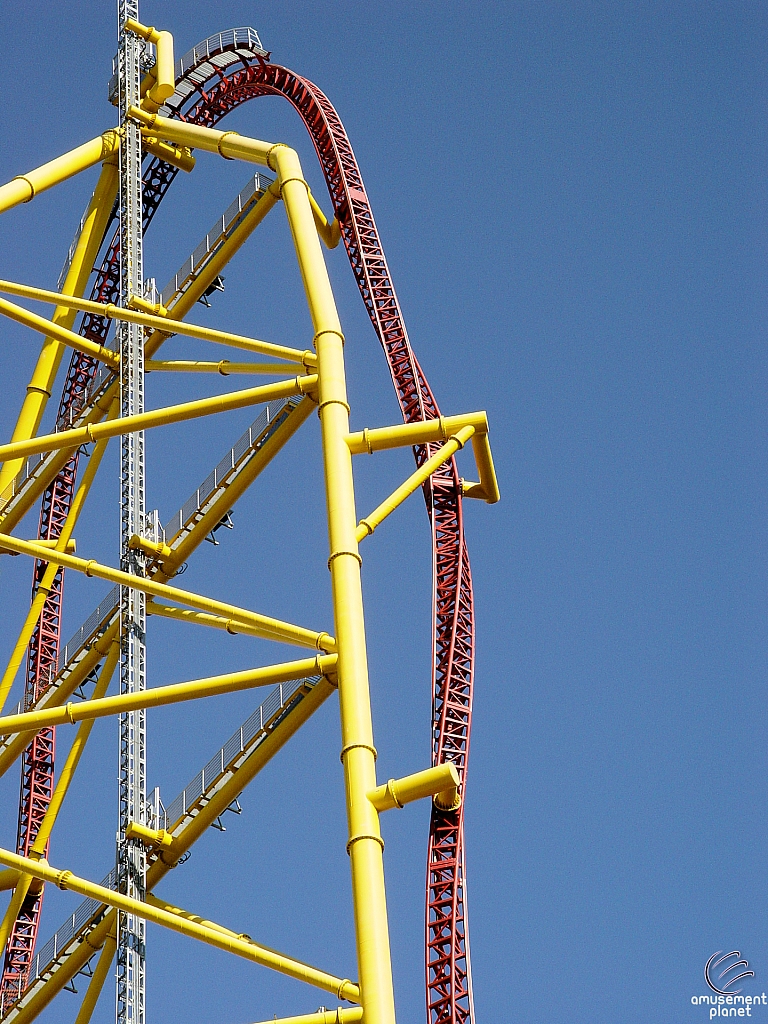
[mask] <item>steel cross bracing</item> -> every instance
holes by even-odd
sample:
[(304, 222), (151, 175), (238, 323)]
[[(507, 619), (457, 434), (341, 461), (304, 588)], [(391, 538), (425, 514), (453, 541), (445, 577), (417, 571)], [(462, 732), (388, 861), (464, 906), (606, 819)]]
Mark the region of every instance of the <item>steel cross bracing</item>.
[[(235, 30), (210, 39), (183, 58), (184, 81), (162, 111), (195, 123), (212, 125), (241, 102), (261, 94), (285, 95), (299, 111), (311, 133), (323, 166), (344, 240), (365, 303), (385, 350), (406, 421), (435, 417), (440, 413), (411, 349), (354, 155), (335, 111), (317, 87), (284, 68), (266, 64), (264, 51), (243, 38), (249, 30)], [(434, 658), (435, 758), (462, 751), (459, 763), (465, 769), (471, 718), (471, 690), (473, 663), (472, 591), (468, 557), (463, 541), (460, 512), (461, 492), (455, 465), (450, 461), (424, 490), (433, 527), (435, 558), (435, 621)], [(432, 1021), (469, 1020), (472, 1014), (467, 941), (464, 934), (463, 827), (461, 809), (458, 813), (433, 812), (429, 860), (427, 938), (428, 1000)], [(177, 172), (154, 157), (145, 176), (146, 224)], [(114, 246), (111, 260), (108, 255), (100, 273), (103, 288), (93, 288), (106, 297), (110, 275), (114, 282)], [(76, 379), (82, 363), (87, 381), (90, 359), (74, 354), (68, 379)], [(109, 325), (103, 318), (91, 318), (95, 334), (105, 335)], [(203, 98), (181, 113), (181, 108), (197, 91)], [(427, 447), (415, 450), (419, 463), (426, 457)], [(441, 740), (450, 731), (450, 744)], [(89, 328), (85, 317), (81, 333)]]

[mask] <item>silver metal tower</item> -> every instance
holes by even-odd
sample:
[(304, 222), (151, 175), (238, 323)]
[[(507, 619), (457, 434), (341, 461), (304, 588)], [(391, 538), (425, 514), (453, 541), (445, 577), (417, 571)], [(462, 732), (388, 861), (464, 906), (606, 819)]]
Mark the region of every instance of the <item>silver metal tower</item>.
[[(120, 153), (120, 248), (121, 256), (120, 303), (126, 307), (134, 296), (143, 296), (141, 142), (139, 126), (125, 118), (129, 106), (140, 104), (141, 58), (145, 44), (136, 34), (124, 30), (127, 18), (138, 20), (138, 0), (118, 0), (118, 78), (120, 122), (123, 132)], [(143, 710), (120, 715), (119, 772), (119, 825), (117, 841), (117, 890), (142, 901), (146, 890), (146, 854), (141, 842), (124, 838), (129, 821), (144, 823), (146, 802), (146, 745), (145, 714)], [(140, 432), (121, 436), (121, 569), (137, 576), (144, 576), (144, 556), (130, 549), (129, 542), (133, 534), (143, 535), (145, 510), (145, 474), (144, 433)], [(132, 915), (118, 915), (116, 1024), (145, 1024), (145, 921)], [(128, 587), (120, 588), (120, 693), (144, 690), (146, 683), (145, 625), (146, 621), (145, 594)], [(121, 417), (144, 411), (144, 332), (140, 326), (120, 322), (117, 329), (120, 357), (120, 385)]]

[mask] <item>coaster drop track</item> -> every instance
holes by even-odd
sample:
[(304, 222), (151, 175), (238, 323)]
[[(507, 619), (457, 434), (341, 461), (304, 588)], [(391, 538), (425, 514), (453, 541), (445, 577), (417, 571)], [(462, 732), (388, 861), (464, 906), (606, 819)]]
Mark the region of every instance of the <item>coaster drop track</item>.
[[(329, 100), (317, 86), (238, 41), (238, 29), (207, 40), (183, 60), (182, 88), (167, 103), (172, 117), (210, 128), (242, 103), (263, 96), (282, 96), (292, 104), (309, 131), (322, 167), (344, 243), (360, 292), (385, 354), (405, 423), (440, 417), (439, 407), (413, 352), (357, 162), (341, 120)], [(474, 621), (472, 579), (462, 520), (462, 484), (453, 458), (432, 475), (423, 489), (433, 541), (433, 765), (451, 760), (460, 772), (464, 798), (471, 726), (474, 661)], [(466, 905), (463, 800), (458, 811), (445, 812), (432, 805), (428, 850), (426, 909), (426, 976), (428, 1024), (470, 1024), (474, 1018)], [(17, 850), (26, 856), (36, 835), (52, 793), (55, 743), (53, 730), (42, 730), (23, 757)], [(56, 673), (63, 597), (63, 569), (58, 571), (29, 646), (25, 702), (37, 701)], [(0, 991), (5, 1010), (26, 985), (35, 947), (43, 893), (27, 898), (8, 941)], [(59, 537), (74, 493), (79, 451), (75, 453), (44, 494), (38, 536), (51, 540)], [(77, 417), (98, 364), (86, 355), (74, 352), (68, 369), (57, 420), (60, 429)], [(153, 157), (144, 172), (144, 229), (148, 226), (178, 170)], [(115, 232), (96, 277), (91, 297), (100, 302), (119, 301), (119, 241)], [(86, 313), (79, 330), (83, 336), (104, 344), (111, 321)], [(37, 562), (32, 580), (34, 597), (46, 564)], [(429, 445), (413, 449), (419, 466), (431, 453)], [(217, 51), (231, 60), (208, 63)]]

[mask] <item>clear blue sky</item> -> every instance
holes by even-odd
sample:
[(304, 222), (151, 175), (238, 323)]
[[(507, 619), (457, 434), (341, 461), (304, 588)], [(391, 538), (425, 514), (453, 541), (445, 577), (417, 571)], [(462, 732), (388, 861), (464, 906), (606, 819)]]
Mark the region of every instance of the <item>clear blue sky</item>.
[[(252, 23), (275, 59), (317, 82), (339, 109), (362, 169), (415, 349), (445, 413), (487, 408), (503, 502), (466, 509), (478, 608), (476, 704), (466, 813), (473, 968), (478, 1022), (692, 1024), (709, 1016), (689, 999), (704, 990), (703, 965), (715, 950), (739, 949), (756, 972), (744, 993), (768, 990), (766, 929), (765, 472), (766, 6), (756, 3), (422, 3), (162, 4), (145, 0), (141, 20), (173, 31), (178, 55), (217, 30)], [(343, 975), (354, 970), (336, 707), (328, 705), (243, 796), (244, 815), (204, 839), (161, 891), (181, 904)], [(1, 11), (0, 179), (5, 181), (113, 124), (105, 93), (116, 43), (113, 5), (32, 1)], [(196, 556), (184, 585), (320, 627), (330, 625), (316, 425), (312, 424), (235, 511), (236, 532)], [(430, 561), (426, 515), (417, 497), (368, 543), (364, 569), (377, 745), (382, 779), (424, 767), (429, 757)], [(233, 1024), (314, 1010), (326, 998), (261, 970), (150, 928), (147, 1019)], [(305, 346), (311, 338), (281, 213), (277, 210), (228, 270), (226, 291), (198, 321)], [(422, 920), (427, 808), (413, 807), (384, 820), (398, 1015), (401, 1024), (424, 1021)], [(116, 816), (116, 725), (99, 724), (50, 860), (97, 880), (111, 867)], [(194, 175), (176, 182), (147, 239), (145, 272), (163, 286), (247, 178), (247, 169), (201, 156)], [(52, 288), (94, 179), (91, 174), (2, 217), (0, 275)], [(252, 696), (150, 716), (149, 781), (171, 799), (251, 710)], [(149, 436), (149, 504), (169, 518), (249, 422), (244, 412), (217, 423)], [(327, 257), (344, 322), (355, 427), (393, 422), (398, 413), (385, 365), (341, 249)], [(272, 658), (267, 646), (153, 624), (149, 660), (151, 686)], [(262, 99), (232, 114), (226, 127), (298, 145), (315, 193), (329, 206), (304, 128), (284, 103)], [(81, 551), (114, 563), (117, 543), (117, 452), (112, 451), (78, 537)], [(0, 433), (9, 436), (38, 339), (6, 322), (2, 327)], [(0, 651), (9, 653), (29, 593), (29, 564), (3, 557)], [(410, 468), (405, 454), (359, 466), (360, 512), (376, 504)], [(69, 577), (64, 634), (72, 634), (106, 588)], [(230, 382), (149, 380), (148, 404), (233, 388)], [(2, 846), (15, 843), (17, 778), (13, 772), (0, 784)], [(76, 905), (75, 897), (46, 895), (43, 941)], [(44, 1019), (71, 1022), (78, 999), (64, 993)], [(112, 992), (98, 1005), (97, 1024), (114, 1019)], [(175, 353), (213, 351), (176, 342)]]

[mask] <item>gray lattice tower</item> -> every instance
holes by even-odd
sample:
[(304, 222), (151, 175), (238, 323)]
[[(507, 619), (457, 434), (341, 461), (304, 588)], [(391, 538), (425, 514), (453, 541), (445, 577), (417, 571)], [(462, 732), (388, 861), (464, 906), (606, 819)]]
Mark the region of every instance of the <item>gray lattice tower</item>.
[[(127, 307), (132, 297), (143, 293), (141, 143), (139, 127), (125, 117), (129, 106), (140, 104), (141, 60), (145, 44), (134, 34), (123, 30), (128, 17), (138, 21), (138, 0), (118, 0), (118, 65), (120, 121), (123, 131), (120, 153), (120, 233), (121, 257), (120, 302)], [(120, 715), (119, 766), (119, 824), (117, 846), (117, 882), (119, 891), (143, 901), (146, 893), (146, 859), (144, 847), (136, 840), (125, 840), (125, 829), (130, 821), (144, 823), (146, 798), (146, 743), (145, 714), (143, 710)], [(145, 1024), (145, 921), (132, 915), (120, 914), (118, 920), (116, 1024)], [(142, 554), (129, 548), (130, 537), (143, 534), (145, 507), (145, 467), (143, 431), (121, 437), (121, 568), (137, 577), (145, 574)], [(145, 643), (146, 610), (144, 593), (123, 586), (120, 601), (120, 693), (129, 693), (145, 689), (146, 658)], [(144, 332), (140, 326), (121, 322), (117, 329), (120, 357), (120, 388), (121, 416), (129, 416), (144, 411)]]

